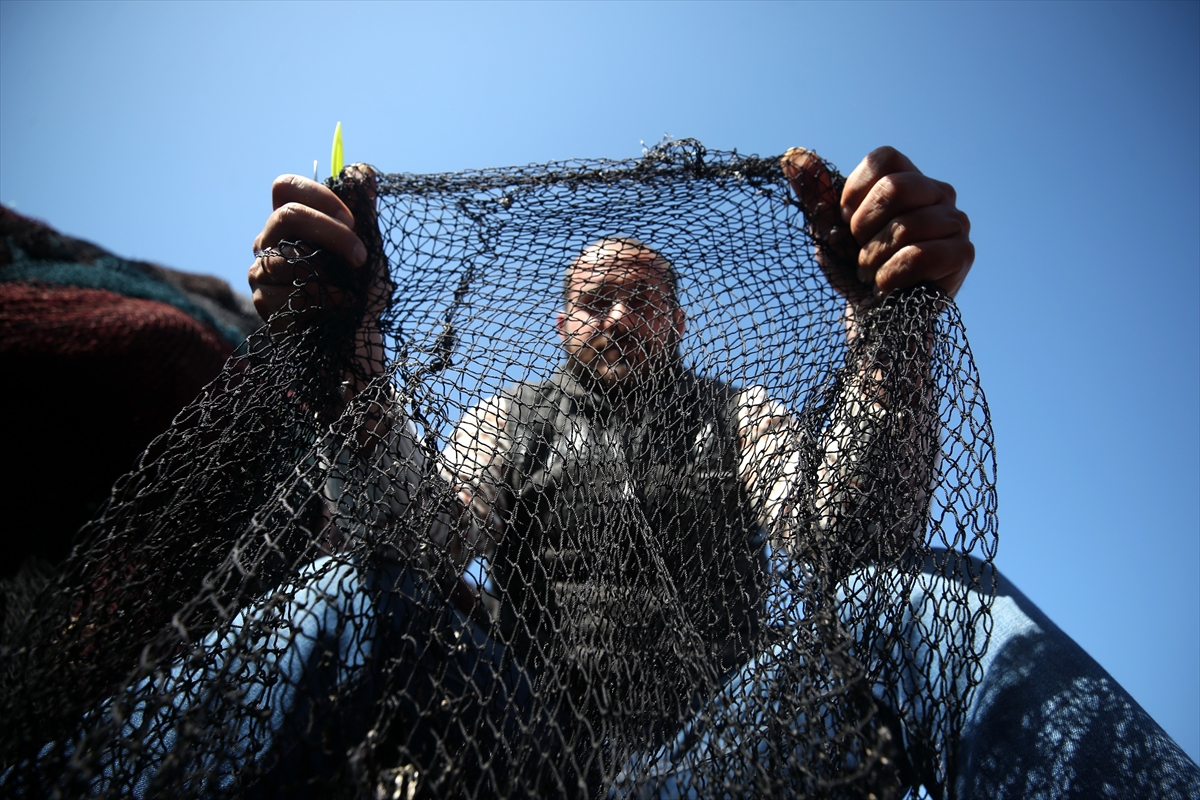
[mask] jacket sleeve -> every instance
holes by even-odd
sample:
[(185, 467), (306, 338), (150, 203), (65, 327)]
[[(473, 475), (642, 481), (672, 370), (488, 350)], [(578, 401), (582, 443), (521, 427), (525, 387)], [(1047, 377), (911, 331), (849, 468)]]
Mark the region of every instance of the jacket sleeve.
[(770, 398), (762, 386), (741, 391), (736, 401), (741, 451), (738, 471), (773, 548), (813, 557), (832, 557), (843, 571), (873, 560), (891, 561), (923, 540), (938, 452), (938, 419), (921, 356), (883, 359), (879, 348), (851, 348), (847, 364), (799, 416)]
[(456, 426), (440, 456), (439, 473), (456, 494), (457, 504), (439, 519), (431, 534), (435, 542), (449, 548), (456, 561), (463, 565), (474, 558), (490, 558), (494, 555), (508, 511), (504, 486), (512, 443), (505, 428), (511, 400), (503, 395), (484, 401), (467, 412)]

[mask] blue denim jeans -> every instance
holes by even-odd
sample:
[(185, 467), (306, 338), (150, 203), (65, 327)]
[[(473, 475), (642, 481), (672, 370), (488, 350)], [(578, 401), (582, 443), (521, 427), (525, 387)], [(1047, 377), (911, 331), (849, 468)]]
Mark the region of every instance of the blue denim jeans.
[[(904, 739), (930, 725), (919, 698), (940, 692), (929, 692), (929, 681), (956, 680), (965, 691), (966, 672), (952, 664), (938, 664), (972, 637), (986, 644), (981, 661), (982, 679), (972, 695), (962, 726), (954, 762), (948, 765), (956, 797), (1060, 800), (1069, 798), (1200, 798), (1200, 769), (1106, 672), (992, 566), (973, 562), (970, 567), (986, 587), (994, 576), (997, 592), (991, 607), (991, 635), (982, 629), (986, 599), (973, 589), (966, 590), (966, 603), (955, 616), (962, 624), (937, 638), (942, 650), (933, 649), (924, 633), (935, 626), (934, 611), (945, 596), (962, 597), (964, 587), (947, 585), (962, 578), (936, 568), (932, 558), (910, 593), (901, 641), (874, 657), (892, 665), (886, 687), (876, 686), (876, 700), (910, 710), (902, 721)], [(721, 762), (725, 753), (755, 753), (747, 743), (765, 723), (762, 699), (790, 656), (785, 641), (768, 649), (743, 667), (674, 742), (632, 769), (640, 771), (641, 796), (669, 800), (723, 795), (720, 777), (703, 768), (707, 761)], [(843, 596), (853, 596), (874, 569), (868, 568), (848, 578)], [(689, 743), (682, 759), (679, 753), (684, 742)]]
[[(558, 752), (547, 738), (555, 728), (536, 717), (529, 682), (505, 649), (409, 570), (392, 564), (365, 570), (324, 557), (308, 566), (291, 582), (258, 605), (237, 615), (228, 627), (199, 643), (195, 656), (176, 661), (169, 673), (141, 681), (96, 713), (118, 721), (120, 746), (105, 751), (89, 789), (93, 794), (110, 787), (139, 798), (162, 796), (167, 788), (183, 784), (205, 796), (316, 798), (327, 795), (323, 788), (353, 766), (352, 749), (366, 737), (378, 734), (380, 688), (403, 680), (405, 691), (392, 693), (386, 717), (405, 720), (412, 728), (394, 733), (387, 757), (418, 763), (435, 763), (435, 750), (466, 753), (452, 779), (481, 785), (483, 794), (503, 794), (510, 763), (529, 763), (531, 751), (550, 759)], [(201, 736), (181, 737), (179, 731), (203, 726)], [(257, 776), (244, 787), (237, 784), (247, 773)]]
[[(371, 730), (381, 687), (400, 679), (409, 681), (401, 701), (413, 707), (390, 712), (413, 727), (398, 734), (409, 758), (418, 763), (437, 748), (470, 747), (473, 754), (462, 765), (472, 785), (502, 793), (508, 764), (558, 758), (562, 731), (535, 702), (527, 678), (504, 647), (466, 617), (449, 607), (409, 571), (395, 566), (364, 570), (324, 559), (309, 566), (279, 597), (240, 614), (225, 633), (212, 635), (200, 645), (209, 658), (179, 661), (169, 673), (135, 687), (119, 714), (125, 739), (143, 743), (138, 753), (106, 754), (93, 790), (117, 774), (138, 775), (132, 792), (138, 797), (157, 795), (155, 787), (181, 779), (180, 768), (215, 791), (231, 788), (242, 770), (253, 763), (262, 776), (248, 791), (253, 796), (272, 796), (277, 785), (303, 775), (314, 794), (351, 759), (344, 755)], [(1200, 769), (1107, 673), (998, 573), (990, 635), (969, 626), (982, 625), (984, 597), (969, 591), (962, 629), (947, 632), (941, 641), (953, 644), (967, 637), (986, 637), (981, 680), (969, 704), (950, 774), (959, 798), (1200, 798)], [(677, 739), (690, 739), (689, 757), (677, 759), (670, 744), (630, 767), (643, 796), (677, 798), (723, 793), (694, 767), (720, 751), (754, 757), (756, 749), (727, 738), (713, 737), (699, 727), (716, 716), (737, 718), (738, 737), (753, 738), (763, 705), (746, 701), (774, 679), (789, 646), (785, 641), (765, 650), (732, 677)], [(913, 729), (926, 724), (919, 706), (904, 701), (927, 691), (925, 675), (949, 676), (934, 680), (965, 680), (961, 670), (907, 667), (902, 662), (876, 697), (915, 707), (902, 724)], [(929, 568), (909, 596), (906, 632), (920, 629), (942, 595), (962, 596), (962, 587), (947, 587), (950, 578)], [(176, 758), (177, 729), (184, 718), (223, 727), (220, 751)], [(945, 658), (917, 634), (878, 658), (895, 660), (900, 649), (921, 661)], [(463, 698), (440, 717), (419, 704), (421, 696)], [(214, 685), (239, 687), (219, 699), (199, 694)], [(173, 701), (153, 708), (137, 697), (164, 695)], [(847, 579), (847, 593), (869, 576), (869, 568)], [(248, 646), (256, 656), (248, 661), (222, 653), (245, 653)], [(293, 782), (287, 796), (304, 795)]]

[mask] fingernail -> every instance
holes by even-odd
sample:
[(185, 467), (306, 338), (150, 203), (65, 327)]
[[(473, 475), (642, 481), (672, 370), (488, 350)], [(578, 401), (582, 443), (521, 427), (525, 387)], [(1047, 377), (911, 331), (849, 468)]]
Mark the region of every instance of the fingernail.
[(842, 206), (841, 211), (841, 215), (843, 220), (849, 223), (853, 215), (854, 211), (850, 206)]
[(353, 228), (354, 226), (354, 221), (349, 212), (343, 209), (338, 211), (336, 219), (348, 227)]
[(356, 266), (362, 265), (367, 260), (367, 251), (365, 247), (361, 242), (357, 242), (354, 247), (352, 255)]

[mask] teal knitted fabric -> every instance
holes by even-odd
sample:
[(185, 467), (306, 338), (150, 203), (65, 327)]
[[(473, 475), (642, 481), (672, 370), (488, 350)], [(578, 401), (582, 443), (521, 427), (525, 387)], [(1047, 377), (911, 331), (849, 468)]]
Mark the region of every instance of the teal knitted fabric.
[(0, 267), (0, 282), (36, 281), (59, 285), (111, 291), (128, 297), (156, 301), (171, 305), (214, 329), (233, 347), (240, 345), (245, 337), (240, 331), (219, 321), (209, 312), (190, 300), (177, 289), (148, 275), (129, 261), (109, 255), (99, 257), (91, 264), (33, 259), (9, 237), (8, 243), (12, 256), (12, 263)]

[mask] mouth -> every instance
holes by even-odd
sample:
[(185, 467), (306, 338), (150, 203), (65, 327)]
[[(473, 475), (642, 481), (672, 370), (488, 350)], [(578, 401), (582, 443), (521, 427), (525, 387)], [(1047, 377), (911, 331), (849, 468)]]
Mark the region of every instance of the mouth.
[(610, 368), (624, 367), (628, 369), (637, 369), (645, 360), (643, 351), (635, 342), (625, 342), (619, 343), (609, 342), (596, 350), (598, 361)]
[(623, 345), (610, 341), (596, 342), (589, 347), (590, 355), (580, 364), (596, 378), (606, 383), (623, 380), (638, 369), (636, 363)]

